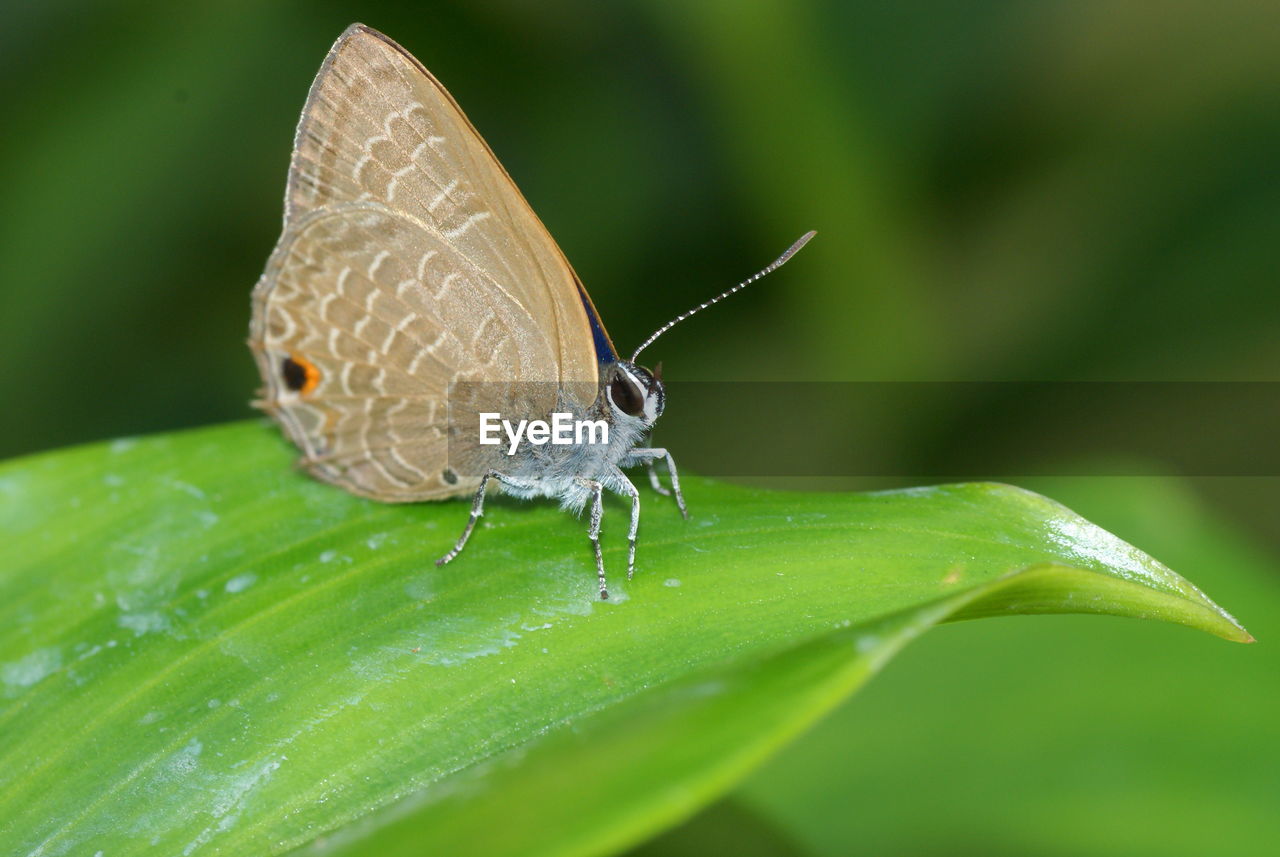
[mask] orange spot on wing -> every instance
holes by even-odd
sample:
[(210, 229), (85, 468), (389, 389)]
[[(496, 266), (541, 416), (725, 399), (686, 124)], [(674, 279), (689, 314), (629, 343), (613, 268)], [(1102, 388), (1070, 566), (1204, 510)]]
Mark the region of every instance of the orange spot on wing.
[(290, 359), (297, 364), (302, 367), (305, 373), (305, 380), (303, 385), (299, 392), (302, 395), (306, 395), (312, 392), (320, 382), (322, 376), (320, 370), (312, 363), (300, 355), (290, 352)]

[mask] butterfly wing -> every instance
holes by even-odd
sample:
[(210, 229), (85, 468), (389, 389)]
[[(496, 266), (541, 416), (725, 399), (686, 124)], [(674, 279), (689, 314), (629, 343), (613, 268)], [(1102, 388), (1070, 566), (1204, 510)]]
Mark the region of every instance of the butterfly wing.
[(444, 88), (405, 50), (378, 32), (355, 24), (335, 42), (313, 85), (297, 132), (287, 191), (284, 232), (255, 291), (250, 343), (265, 381), (263, 406), (303, 451), (302, 462), (315, 476), (383, 501), (421, 500), (468, 493), (479, 481), (448, 466), (449, 384), (460, 381), (519, 383), (536, 392), (526, 406), (539, 415), (555, 409), (557, 390), (573, 390), (575, 400), (596, 395), (599, 325), (572, 268), (504, 170)]

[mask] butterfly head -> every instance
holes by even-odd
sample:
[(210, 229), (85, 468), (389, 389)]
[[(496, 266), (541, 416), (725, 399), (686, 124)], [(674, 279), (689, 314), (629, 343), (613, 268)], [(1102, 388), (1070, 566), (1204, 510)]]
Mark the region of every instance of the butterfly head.
[(653, 371), (625, 360), (612, 364), (606, 388), (606, 395), (610, 406), (616, 418), (625, 418), (639, 421), (644, 428), (651, 426), (662, 413), (665, 403), (665, 393), (661, 378), (661, 364)]

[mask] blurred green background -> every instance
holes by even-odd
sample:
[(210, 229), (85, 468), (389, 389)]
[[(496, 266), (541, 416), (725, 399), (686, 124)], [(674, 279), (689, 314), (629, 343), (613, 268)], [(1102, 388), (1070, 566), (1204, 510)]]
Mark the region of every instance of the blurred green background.
[[(809, 227), (822, 234), (787, 270), (667, 337), (651, 357), (683, 380), (1276, 381), (1280, 362), (1280, 5), (1265, 1), (845, 2), (327, 2), (4, 3), (0, 42), (0, 403), (0, 458), (96, 439), (242, 419), (258, 379), (245, 344), (250, 291), (278, 235), (289, 146), (306, 90), (332, 40), (355, 19), (385, 31), (426, 63), (464, 106), (579, 271), (620, 348), (629, 348), (674, 314), (755, 270)], [(722, 804), (647, 849), (654, 854), (698, 853), (699, 835), (772, 854), (1181, 854), (1266, 852), (1280, 835), (1273, 813), (1280, 800), (1280, 661), (1267, 651), (1280, 629), (1274, 550), (1280, 545), (1277, 478), (1025, 480), (1163, 559), (1238, 612), (1262, 644), (1244, 650), (1170, 629), (1074, 618), (947, 628), (916, 648), (865, 694)], [(922, 444), (987, 445), (991, 461), (1010, 432), (1051, 442), (1056, 425), (1045, 410), (958, 399), (928, 413), (866, 413), (857, 440), (884, 462), (921, 460)], [(848, 443), (839, 429), (815, 438), (761, 437), (768, 445)], [(723, 418), (750, 433), (755, 401)], [(1118, 438), (1147, 415), (1107, 415)], [(881, 487), (908, 481), (839, 479), (825, 486)], [(725, 430), (710, 424), (660, 436), (679, 455), (682, 432)]]

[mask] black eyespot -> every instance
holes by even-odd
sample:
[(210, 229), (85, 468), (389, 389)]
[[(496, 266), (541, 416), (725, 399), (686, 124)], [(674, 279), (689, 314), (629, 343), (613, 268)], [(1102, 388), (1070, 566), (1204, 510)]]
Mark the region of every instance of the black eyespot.
[(285, 357), (282, 362), (282, 375), (287, 388), (295, 392), (302, 390), (307, 383), (307, 372), (305, 367), (290, 357)]
[(643, 412), (645, 395), (643, 390), (625, 374), (619, 374), (611, 383), (610, 392), (613, 403), (622, 411), (631, 416), (640, 416)]
[(443, 481), (450, 485), (454, 485), (458, 483), (458, 475), (450, 468), (445, 468), (441, 474)]

